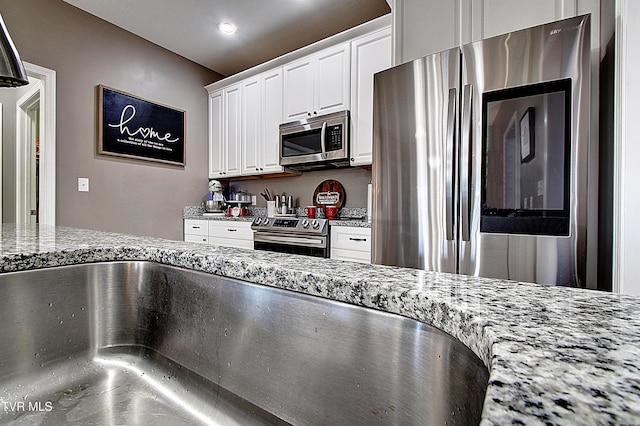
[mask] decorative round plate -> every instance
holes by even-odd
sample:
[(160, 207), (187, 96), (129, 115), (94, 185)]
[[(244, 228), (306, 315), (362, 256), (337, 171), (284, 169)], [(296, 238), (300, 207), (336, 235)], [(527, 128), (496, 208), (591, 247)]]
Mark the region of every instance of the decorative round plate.
[(323, 208), (328, 205), (334, 205), (338, 208), (341, 208), (344, 204), (346, 200), (346, 194), (344, 188), (341, 183), (335, 180), (329, 179), (320, 183), (316, 188), (313, 195), (313, 204), (319, 208)]

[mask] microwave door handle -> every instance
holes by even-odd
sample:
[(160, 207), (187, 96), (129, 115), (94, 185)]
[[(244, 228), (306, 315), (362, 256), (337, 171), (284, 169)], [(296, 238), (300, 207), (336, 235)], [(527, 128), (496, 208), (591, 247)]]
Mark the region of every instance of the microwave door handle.
[(326, 120), (323, 124), (321, 132), (321, 151), (322, 159), (326, 159), (327, 158), (326, 147), (325, 135), (326, 133), (327, 123)]

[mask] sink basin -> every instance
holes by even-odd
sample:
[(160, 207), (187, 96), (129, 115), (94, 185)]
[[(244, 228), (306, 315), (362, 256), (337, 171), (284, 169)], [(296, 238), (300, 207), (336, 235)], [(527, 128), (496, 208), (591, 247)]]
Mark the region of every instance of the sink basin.
[(4, 409), (0, 411), (0, 423), (16, 421), (22, 424), (236, 424), (240, 425), (261, 424), (329, 425), (366, 424), (420, 425), (431, 424), (477, 424), (480, 420), (489, 372), (479, 358), (459, 341), (434, 327), (400, 316), (302, 294), (150, 262), (113, 262), (42, 269), (0, 275), (0, 396)]

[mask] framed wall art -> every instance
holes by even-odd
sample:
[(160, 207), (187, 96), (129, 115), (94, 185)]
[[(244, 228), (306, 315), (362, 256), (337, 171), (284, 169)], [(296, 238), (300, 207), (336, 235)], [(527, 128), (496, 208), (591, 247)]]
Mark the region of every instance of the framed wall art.
[(164, 163), (181, 166), (185, 165), (185, 131), (186, 115), (185, 111), (163, 105), (114, 89), (99, 84), (97, 88), (98, 94), (98, 130), (98, 143), (97, 150), (98, 154), (109, 155)]
[(520, 136), (521, 158), (521, 162), (524, 163), (532, 160), (535, 155), (535, 107), (528, 107), (520, 120)]

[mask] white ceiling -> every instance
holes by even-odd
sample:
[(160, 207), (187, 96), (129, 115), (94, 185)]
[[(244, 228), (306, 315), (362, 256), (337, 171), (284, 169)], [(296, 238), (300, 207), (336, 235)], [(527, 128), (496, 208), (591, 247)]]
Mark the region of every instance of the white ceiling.
[[(219, 73), (225, 76), (231, 75), (388, 13), (390, 10), (386, 0), (99, 0), (63, 0), (68, 3)], [(225, 35), (219, 31), (218, 24), (231, 21), (238, 27), (234, 35)]]

